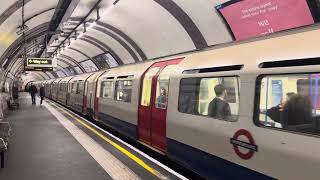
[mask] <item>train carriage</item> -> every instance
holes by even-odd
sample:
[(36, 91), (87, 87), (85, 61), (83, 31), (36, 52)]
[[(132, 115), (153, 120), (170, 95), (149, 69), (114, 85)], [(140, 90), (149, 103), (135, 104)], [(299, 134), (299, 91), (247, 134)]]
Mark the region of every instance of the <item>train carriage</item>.
[(47, 80), (44, 84), (45, 90), (45, 95), (46, 97), (51, 99), (51, 84), (54, 80), (55, 82), (55, 79), (49, 79), (51, 80)]
[(89, 117), (94, 117), (94, 108), (96, 100), (98, 95), (96, 94), (97, 90), (97, 81), (99, 77), (108, 72), (108, 70), (104, 70), (95, 73), (87, 79), (85, 86), (84, 106), (83, 108), (84, 110), (84, 114)]
[[(274, 106), (278, 106), (285, 94), (292, 92), (299, 96), (306, 95), (315, 102), (319, 99), (317, 87), (320, 66), (319, 59), (312, 59), (320, 56), (318, 49), (319, 30), (315, 30), (288, 36), (275, 38), (189, 55), (180, 65), (182, 72), (170, 79), (172, 90), (169, 94), (169, 102), (167, 122), (167, 155), (171, 158), (208, 178), (236, 179), (240, 177), (244, 179), (318, 179), (317, 172), (320, 166), (320, 156), (315, 155), (319, 148), (318, 141), (319, 129), (317, 125), (319, 110), (312, 108), (313, 116), (305, 122), (297, 123), (287, 126), (283, 123), (276, 122), (266, 115), (266, 111)], [(230, 105), (231, 115), (228, 119), (220, 119), (209, 116), (208, 104), (215, 96), (214, 87), (218, 84), (223, 84), (228, 92), (227, 100)], [(301, 39), (309, 43), (305, 44), (301, 43)]]
[(114, 68), (103, 74), (98, 80), (97, 92), (96, 95), (97, 95), (95, 104), (95, 118), (101, 121), (122, 133), (124, 132), (128, 136), (132, 138), (137, 139), (137, 124), (138, 122), (137, 117), (139, 97), (140, 82), (140, 78), (143, 73), (152, 63), (143, 63), (136, 65), (128, 65), (124, 67)]
[(69, 92), (68, 106), (72, 109), (78, 112), (83, 114), (84, 109), (83, 108), (85, 93), (85, 84), (87, 79), (95, 73), (85, 73), (87, 74), (83, 74), (75, 76), (69, 82), (70, 94)]
[[(173, 160), (209, 179), (318, 179), (317, 171), (320, 167), (320, 156), (317, 155), (320, 148), (318, 144), (320, 131), (320, 106), (319, 86), (320, 71), (319, 31), (311, 28), (292, 34), (286, 32), (282, 34), (273, 35), (266, 39), (236, 43), (230, 46), (222, 45), (204, 51), (192, 53), (179, 57), (170, 57), (162, 60), (150, 61), (133, 65), (128, 65), (107, 70), (75, 76), (69, 81), (70, 93), (69, 107), (83, 114), (102, 122), (126, 136), (130, 137), (159, 152), (166, 155)], [(215, 102), (224, 102), (223, 111), (225, 115), (217, 114)], [(270, 116), (270, 109), (278, 108), (278, 116)], [(47, 81), (46, 86), (54, 87), (56, 81), (62, 80), (58, 79), (53, 81)], [(54, 100), (54, 88), (50, 91)]]
[(70, 89), (69, 85), (69, 81), (74, 77), (71, 76), (69, 77), (62, 78), (60, 82), (59, 83), (58, 91), (59, 91), (57, 99), (58, 102), (64, 105), (68, 105), (67, 99), (70, 99), (68, 98)]
[(55, 80), (51, 82), (50, 87), (51, 91), (50, 89), (50, 98), (53, 100), (57, 101), (58, 96), (59, 92), (59, 82), (64, 78), (59, 78), (55, 79)]

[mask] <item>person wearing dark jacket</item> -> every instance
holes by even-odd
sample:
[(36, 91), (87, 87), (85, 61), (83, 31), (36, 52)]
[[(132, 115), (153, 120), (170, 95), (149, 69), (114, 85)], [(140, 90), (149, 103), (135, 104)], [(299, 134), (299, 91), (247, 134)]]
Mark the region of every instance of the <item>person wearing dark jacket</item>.
[(32, 104), (35, 105), (36, 103), (36, 97), (37, 89), (35, 85), (31, 84), (30, 88), (29, 86), (29, 90), (32, 100)]
[(283, 108), (283, 115), (281, 121), (282, 127), (285, 128), (292, 126), (294, 126), (306, 124), (312, 124), (312, 113), (313, 105), (309, 97), (304, 95), (296, 94), (289, 99)]
[(287, 93), (285, 97), (281, 99), (280, 105), (279, 103), (278, 105), (271, 108), (266, 111), (266, 115), (272, 119), (274, 121), (280, 123), (282, 122), (283, 114), (282, 115), (283, 109), (283, 108), (288, 100), (293, 96), (296, 94), (292, 92), (288, 92), (290, 93)]
[(208, 116), (219, 119), (226, 119), (230, 118), (231, 114), (230, 106), (229, 106), (228, 102), (225, 101), (225, 97), (227, 96), (227, 92), (224, 86), (220, 84), (219, 84), (215, 86), (214, 90), (216, 94), (216, 97), (209, 103), (208, 112)]
[(19, 97), (19, 90), (17, 86), (17, 85), (14, 84), (12, 90), (12, 96), (13, 100), (17, 100)]
[(45, 96), (45, 89), (43, 85), (40, 87), (40, 99), (41, 97), (40, 105), (42, 105), (43, 100)]

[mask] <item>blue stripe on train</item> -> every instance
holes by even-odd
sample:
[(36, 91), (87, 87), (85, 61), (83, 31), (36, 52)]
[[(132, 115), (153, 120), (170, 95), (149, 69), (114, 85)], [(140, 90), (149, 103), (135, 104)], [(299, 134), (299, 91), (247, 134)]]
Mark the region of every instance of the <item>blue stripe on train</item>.
[(255, 171), (239, 165), (223, 159), (200, 150), (185, 144), (179, 142), (172, 139), (167, 138), (167, 153), (169, 158), (174, 160), (182, 165), (187, 168), (193, 170), (199, 174), (209, 179), (221, 179), (225, 180), (244, 179), (249, 180), (254, 179), (254, 180), (258, 179), (260, 180), (273, 179), (273, 178)]
[(74, 110), (80, 113), (82, 113), (82, 106), (81, 105), (73, 104), (69, 104), (70, 107)]
[(99, 114), (100, 116), (100, 120), (106, 124), (110, 126), (121, 133), (123, 133), (127, 136), (134, 139), (137, 139), (137, 126), (135, 125), (121, 120), (113, 117), (111, 116), (100, 112)]
[[(199, 174), (209, 179), (221, 179), (225, 180), (244, 179), (248, 180), (253, 179), (266, 180), (273, 179), (273, 178), (255, 171), (231, 162), (210, 154), (195, 148), (179, 142), (169, 138), (167, 138), (167, 153), (168, 157), (176, 161), (185, 167), (189, 169), (193, 170)], [(99, 112), (100, 120), (109, 126), (118, 131), (125, 134), (127, 136), (132, 138), (137, 139), (137, 126), (126, 122), (119, 119), (106, 114)]]

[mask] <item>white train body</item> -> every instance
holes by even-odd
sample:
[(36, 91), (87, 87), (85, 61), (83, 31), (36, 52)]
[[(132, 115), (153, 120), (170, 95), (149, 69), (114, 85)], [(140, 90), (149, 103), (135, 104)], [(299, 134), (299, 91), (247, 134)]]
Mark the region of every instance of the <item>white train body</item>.
[[(299, 82), (306, 82), (308, 77), (313, 83), (309, 89), (316, 88), (309, 94), (310, 98), (315, 97), (313, 103), (317, 103), (317, 80), (311, 78), (317, 78), (320, 68), (320, 29), (310, 29), (293, 34), (279, 35), (256, 41), (235, 44), (230, 46), (213, 48), (206, 51), (193, 53), (179, 57), (174, 57), (132, 65), (128, 65), (103, 71), (44, 82), (46, 88), (51, 87), (50, 98), (64, 104), (77, 111), (104, 123), (117, 131), (146, 145), (155, 148), (177, 162), (209, 179), (282, 179), (299, 180), (303, 179), (314, 180), (319, 180), (320, 161), (319, 128), (314, 131), (303, 129), (299, 125), (285, 129), (283, 125), (271, 120), (265, 113), (273, 105), (288, 92), (293, 91), (298, 94), (304, 91), (305, 86), (300, 86)], [(223, 120), (207, 116), (209, 112), (210, 101), (216, 96), (213, 90), (216, 84), (228, 85), (230, 94), (229, 104), (232, 118)], [(56, 84), (60, 82), (68, 83), (66, 91), (58, 95)], [(164, 104), (159, 103), (163, 86), (168, 95)], [(79, 83), (83, 83), (83, 87), (79, 92), (74, 88)], [(318, 115), (318, 106), (314, 106), (314, 116)], [(289, 64), (294, 61), (296, 65)]]

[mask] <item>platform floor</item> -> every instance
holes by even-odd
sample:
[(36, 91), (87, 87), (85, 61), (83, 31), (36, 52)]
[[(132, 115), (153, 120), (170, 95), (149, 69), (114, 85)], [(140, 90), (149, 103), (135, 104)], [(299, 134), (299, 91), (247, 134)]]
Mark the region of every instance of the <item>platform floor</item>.
[(52, 102), (45, 102), (41, 107), (39, 104), (39, 99), (37, 99), (37, 105), (31, 105), (31, 99), (28, 94), (24, 93), (20, 99), (20, 109), (9, 112), (7, 119), (11, 124), (13, 131), (9, 149), (6, 153), (5, 158), (5, 168), (0, 170), (0, 180), (24, 180), (28, 179), (51, 180), (89, 180), (122, 179), (186, 179), (180, 175), (149, 157), (144, 155), (120, 140), (95, 126), (78, 116)]

